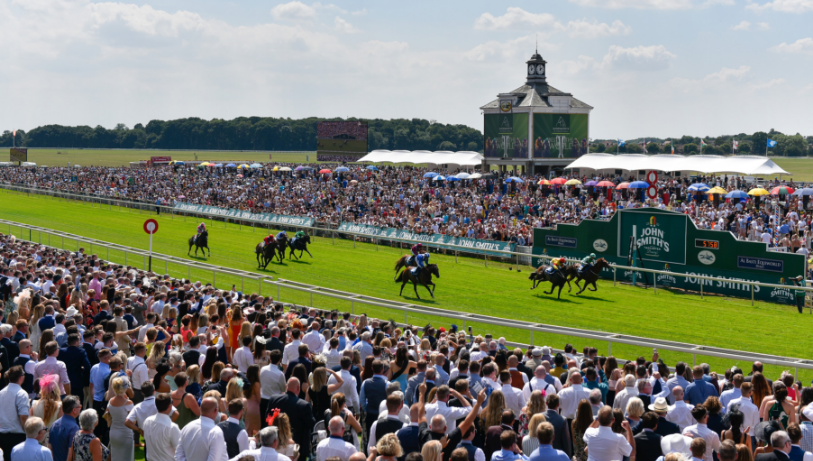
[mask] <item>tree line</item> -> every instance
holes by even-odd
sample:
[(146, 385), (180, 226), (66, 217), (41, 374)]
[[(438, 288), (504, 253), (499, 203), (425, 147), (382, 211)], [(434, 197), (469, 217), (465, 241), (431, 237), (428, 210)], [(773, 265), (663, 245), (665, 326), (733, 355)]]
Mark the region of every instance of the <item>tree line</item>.
[[(288, 151), (316, 151), (316, 124), (321, 121), (339, 121), (344, 119), (307, 118), (301, 119), (258, 117), (239, 117), (232, 120), (189, 118), (165, 121), (153, 120), (145, 125), (140, 123), (131, 128), (121, 123), (110, 129), (104, 127), (47, 125), (27, 131), (18, 130), (14, 143), (19, 147), (113, 148), (156, 149), (247, 150)], [(382, 149), (420, 150), (483, 151), (483, 137), (480, 131), (467, 126), (437, 123), (422, 119), (368, 120), (368, 146), (369, 150)], [(12, 146), (12, 133), (6, 130), (0, 138), (0, 146)], [(350, 117), (347, 121), (366, 121)]]
[(702, 148), (702, 154), (721, 155), (731, 154), (734, 141), (739, 142), (735, 154), (748, 154), (765, 155), (768, 139), (776, 141), (777, 145), (768, 149), (768, 155), (773, 156), (799, 157), (813, 155), (813, 136), (804, 137), (800, 133), (791, 136), (772, 129), (768, 132), (759, 131), (750, 135), (743, 133), (736, 135), (730, 135), (700, 138), (686, 135), (673, 138), (656, 138), (648, 137), (625, 141), (626, 145), (617, 148), (613, 145), (618, 141), (612, 140), (613, 147), (606, 146), (603, 142), (597, 140), (593, 145), (591, 151), (598, 152), (613, 152), (617, 150), (622, 153), (643, 153), (645, 144), (647, 154), (670, 153), (672, 142), (676, 147), (676, 152), (688, 155), (701, 153), (701, 144), (706, 143)]

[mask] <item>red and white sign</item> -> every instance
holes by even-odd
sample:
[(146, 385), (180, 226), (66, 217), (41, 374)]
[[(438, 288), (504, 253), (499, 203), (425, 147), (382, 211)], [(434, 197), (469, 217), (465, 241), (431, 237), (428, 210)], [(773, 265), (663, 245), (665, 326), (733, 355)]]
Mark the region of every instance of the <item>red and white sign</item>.
[(151, 235), (157, 232), (159, 225), (158, 227), (158, 222), (154, 219), (149, 219), (144, 222), (143, 228), (146, 233)]
[(647, 189), (647, 195), (649, 198), (654, 200), (657, 196), (657, 189), (654, 185), (650, 185)]
[(171, 156), (152, 156), (150, 160), (152, 163), (163, 162), (168, 162), (172, 161)]
[(651, 184), (651, 185), (655, 185), (658, 181), (658, 177), (657, 172), (653, 170), (654, 171), (649, 171), (646, 175), (647, 182)]

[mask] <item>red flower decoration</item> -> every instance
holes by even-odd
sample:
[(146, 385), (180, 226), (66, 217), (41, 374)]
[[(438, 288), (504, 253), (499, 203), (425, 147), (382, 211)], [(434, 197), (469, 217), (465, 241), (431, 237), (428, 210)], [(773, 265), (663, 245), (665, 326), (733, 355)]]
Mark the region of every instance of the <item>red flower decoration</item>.
[(280, 410), (281, 409), (274, 409), (273, 413), (269, 415), (266, 419), (266, 422), (268, 426), (272, 426), (275, 419), (279, 416)]

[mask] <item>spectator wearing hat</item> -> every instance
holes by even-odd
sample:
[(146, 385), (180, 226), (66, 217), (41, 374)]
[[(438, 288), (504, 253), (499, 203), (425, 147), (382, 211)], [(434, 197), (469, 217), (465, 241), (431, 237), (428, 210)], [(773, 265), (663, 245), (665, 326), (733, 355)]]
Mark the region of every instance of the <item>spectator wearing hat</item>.
[(671, 422), (666, 419), (669, 407), (665, 398), (661, 397), (656, 399), (655, 403), (649, 405), (648, 409), (655, 413), (658, 417), (658, 422), (654, 432), (663, 437), (666, 437), (673, 434), (679, 434), (681, 431), (679, 426)]

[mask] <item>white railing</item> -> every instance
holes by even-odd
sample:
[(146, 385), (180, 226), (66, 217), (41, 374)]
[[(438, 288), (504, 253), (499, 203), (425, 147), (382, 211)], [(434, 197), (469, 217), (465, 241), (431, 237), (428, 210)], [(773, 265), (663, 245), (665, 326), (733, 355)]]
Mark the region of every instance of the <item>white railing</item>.
[[(427, 247), (454, 253), (456, 262), (459, 255), (475, 253), (477, 258), (482, 253), (484, 265), (488, 265), (489, 257), (493, 260), (498, 257), (519, 268), (521, 260), (534, 259), (550, 260), (553, 256), (545, 255), (530, 255), (526, 252), (499, 250), (481, 250), (463, 246), (442, 243), (434, 244), (430, 242), (394, 237), (379, 237), (363, 233), (313, 226), (287, 224), (273, 226), (303, 229), (316, 233), (329, 233), (334, 242), (337, 235), (352, 236), (354, 247), (358, 240), (370, 240), (378, 246), (381, 241), (397, 243), (402, 253), (405, 245), (420, 243)], [(121, 207), (151, 210), (161, 209), (173, 216), (177, 214), (207, 218), (214, 222), (212, 215), (177, 210), (173, 207), (169, 207), (139, 202), (132, 202), (97, 196), (70, 194), (52, 190), (27, 188), (0, 182), (0, 188), (10, 190), (94, 203), (98, 203), (100, 207), (109, 205), (111, 209), (114, 204)], [(640, 267), (611, 264), (614, 286), (618, 283), (617, 270), (694, 279), (711, 282), (730, 283), (735, 282), (742, 285), (750, 286), (751, 306), (755, 305), (755, 287), (777, 288), (798, 290), (807, 292), (808, 296), (813, 296), (813, 287), (800, 287), (762, 282), (666, 271)], [(270, 223), (247, 219), (230, 219), (235, 223), (247, 223), (254, 227), (268, 228)], [(702, 299), (706, 295), (705, 283), (700, 283), (699, 293)], [(658, 290), (657, 277), (653, 277), (653, 288), (656, 295)], [(576, 263), (578, 259), (566, 258), (567, 262)], [(230, 218), (224, 218), (223, 222), (228, 222)], [(813, 306), (810, 311), (813, 315)]]
[[(221, 267), (161, 254), (153, 253), (152, 259), (165, 262), (165, 272), (169, 271), (168, 264), (185, 266), (190, 279), (193, 270), (198, 274), (202, 271), (212, 273), (212, 285), (216, 284), (217, 273), (241, 278), (244, 292), (246, 279), (258, 283), (258, 292), (262, 293), (263, 286), (277, 287), (275, 300), (281, 302), (282, 289), (287, 289), (310, 295), (310, 307), (320, 308), (314, 302), (314, 295), (348, 302), (351, 313), (355, 314), (357, 305), (364, 305), (404, 312), (404, 323), (408, 323), (409, 314), (440, 317), (462, 322), (464, 332), (468, 322), (528, 331), (530, 343), (512, 343), (518, 346), (534, 343), (534, 333), (552, 334), (608, 342), (607, 356), (611, 355), (613, 343), (691, 354), (696, 365), (696, 355), (720, 358), (735, 361), (759, 361), (764, 364), (796, 369), (797, 374), (799, 368), (813, 370), (813, 360), (793, 358), (670, 341), (545, 324), (512, 319), (504, 319), (482, 314), (463, 313), (416, 304), (400, 302), (283, 279), (274, 280), (267, 275)], [(109, 256), (111, 250), (124, 252), (125, 265), (140, 261), (145, 269), (147, 265), (147, 252), (137, 249), (34, 226), (4, 220), (0, 220), (0, 224), (8, 226), (9, 233), (14, 230), (19, 230), (19, 239), (46, 245), (42, 240), (43, 233), (48, 236), (48, 246), (65, 249), (65, 239), (73, 240), (77, 252), (81, 245), (87, 245), (91, 253), (94, 246), (97, 250), (106, 249)], [(54, 245), (51, 236), (58, 238), (61, 245)], [(35, 230), (40, 237), (36, 240), (31, 239)], [(29, 231), (29, 238), (25, 238), (25, 230)], [(108, 256), (105, 260), (116, 264)], [(130, 254), (130, 261), (125, 260)]]

